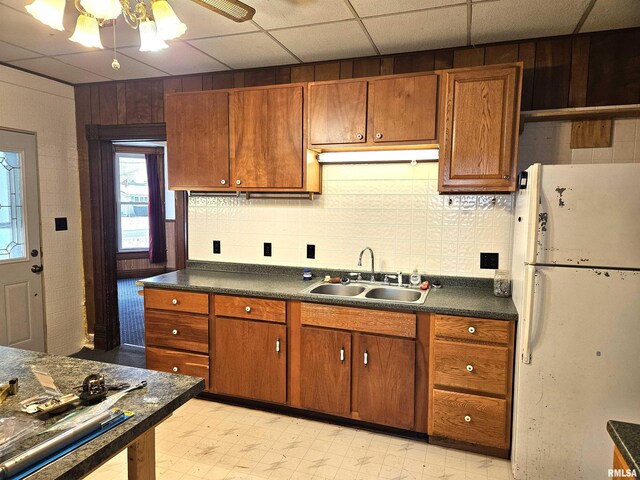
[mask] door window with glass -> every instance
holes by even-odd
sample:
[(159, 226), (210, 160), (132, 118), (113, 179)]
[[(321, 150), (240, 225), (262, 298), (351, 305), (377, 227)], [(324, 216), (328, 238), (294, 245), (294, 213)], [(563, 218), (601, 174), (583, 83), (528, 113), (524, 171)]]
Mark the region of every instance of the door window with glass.
[(18, 152), (0, 151), (0, 261), (16, 260), (26, 258), (25, 251), (25, 228), (23, 218), (22, 173), (21, 156)]
[(116, 153), (116, 183), (118, 246), (118, 252), (145, 251), (149, 249), (149, 213), (148, 209), (149, 191), (145, 155), (140, 153)]

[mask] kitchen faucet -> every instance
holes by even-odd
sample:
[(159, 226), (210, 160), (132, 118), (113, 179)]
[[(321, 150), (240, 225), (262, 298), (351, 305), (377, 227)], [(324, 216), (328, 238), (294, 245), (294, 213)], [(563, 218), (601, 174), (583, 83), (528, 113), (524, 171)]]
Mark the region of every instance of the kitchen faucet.
[(368, 249), (371, 255), (371, 277), (370, 282), (375, 282), (374, 260), (374, 254), (373, 250), (369, 247), (365, 247), (360, 253), (359, 255), (358, 266), (362, 266), (362, 259), (363, 253)]

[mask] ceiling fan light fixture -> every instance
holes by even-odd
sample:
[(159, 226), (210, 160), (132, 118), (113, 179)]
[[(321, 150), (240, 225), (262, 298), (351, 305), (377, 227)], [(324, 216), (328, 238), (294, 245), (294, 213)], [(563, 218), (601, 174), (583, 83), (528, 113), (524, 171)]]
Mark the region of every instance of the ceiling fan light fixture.
[(238, 0), (192, 0), (196, 3), (237, 22), (243, 22), (252, 19), (255, 13), (255, 9)]
[(149, 51), (152, 52), (162, 50), (168, 48), (168, 46), (158, 34), (155, 21), (149, 20), (144, 20), (139, 25), (139, 30), (141, 43), (140, 48), (141, 53)]
[(184, 34), (187, 29), (186, 25), (182, 23), (166, 0), (154, 0), (152, 3), (152, 10), (156, 25), (159, 37), (164, 40), (169, 40), (177, 38)]
[(118, 0), (80, 0), (80, 4), (86, 11), (88, 13), (97, 18), (104, 20), (109, 20), (117, 18), (122, 12), (122, 6)]
[(69, 39), (86, 47), (103, 48), (100, 37), (98, 21), (93, 17), (81, 13), (78, 17), (74, 34)]
[(28, 13), (41, 22), (46, 25), (57, 30), (64, 31), (63, 21), (62, 23), (65, 7), (65, 0), (34, 0), (31, 4), (24, 6)]

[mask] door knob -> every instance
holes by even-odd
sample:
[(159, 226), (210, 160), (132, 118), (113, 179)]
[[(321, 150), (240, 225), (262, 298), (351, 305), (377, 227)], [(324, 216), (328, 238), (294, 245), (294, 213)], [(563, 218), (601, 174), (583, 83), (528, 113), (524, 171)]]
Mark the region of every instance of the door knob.
[(31, 271), (34, 273), (40, 273), (44, 270), (43, 269), (42, 265), (32, 265), (31, 267)]
[(222, 185), (225, 185), (226, 184), (226, 180), (224, 179), (222, 179), (221, 182)]
[(467, 415), (464, 418), (465, 422), (471, 422), (471, 417)]
[(359, 133), (357, 135), (356, 133), (356, 137), (358, 140), (362, 140), (363, 138), (363, 134)]
[(174, 372), (178, 372), (178, 367), (173, 367), (172, 370)]
[(467, 328), (469, 333), (474, 334), (476, 330), (475, 327), (471, 326)]
[(382, 133), (376, 133), (376, 139), (381, 139), (383, 137)]
[(236, 180), (236, 184), (239, 185), (241, 185), (241, 180)]
[(466, 366), (466, 370), (469, 372), (471, 372), (475, 369), (474, 368), (473, 366), (469, 364), (469, 365)]
[(177, 305), (179, 303), (177, 299), (175, 297), (173, 300), (172, 298), (172, 303), (173, 305)]
[(245, 309), (246, 312), (251, 312), (251, 308), (250, 306), (246, 306)]
[(172, 332), (173, 335), (178, 335), (178, 331), (177, 329), (173, 329)]

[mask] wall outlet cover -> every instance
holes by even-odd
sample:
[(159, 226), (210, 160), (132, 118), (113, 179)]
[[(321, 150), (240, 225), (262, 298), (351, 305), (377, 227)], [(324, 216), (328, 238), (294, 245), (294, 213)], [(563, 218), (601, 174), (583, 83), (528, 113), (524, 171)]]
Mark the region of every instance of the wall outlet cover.
[(213, 253), (216, 254), (220, 254), (221, 252), (221, 241), (217, 240), (214, 240), (213, 243)]
[(265, 257), (271, 257), (272, 255), (272, 243), (268, 242), (265, 242), (264, 244), (263, 253)]
[(308, 244), (307, 247), (307, 251), (306, 258), (309, 259), (315, 259), (315, 245), (311, 244)]
[(480, 269), (499, 269), (499, 253), (489, 253), (482, 252), (480, 255)]
[(67, 217), (57, 217), (59, 218), (55, 218), (55, 230), (58, 231), (64, 231), (68, 230), (68, 226)]

